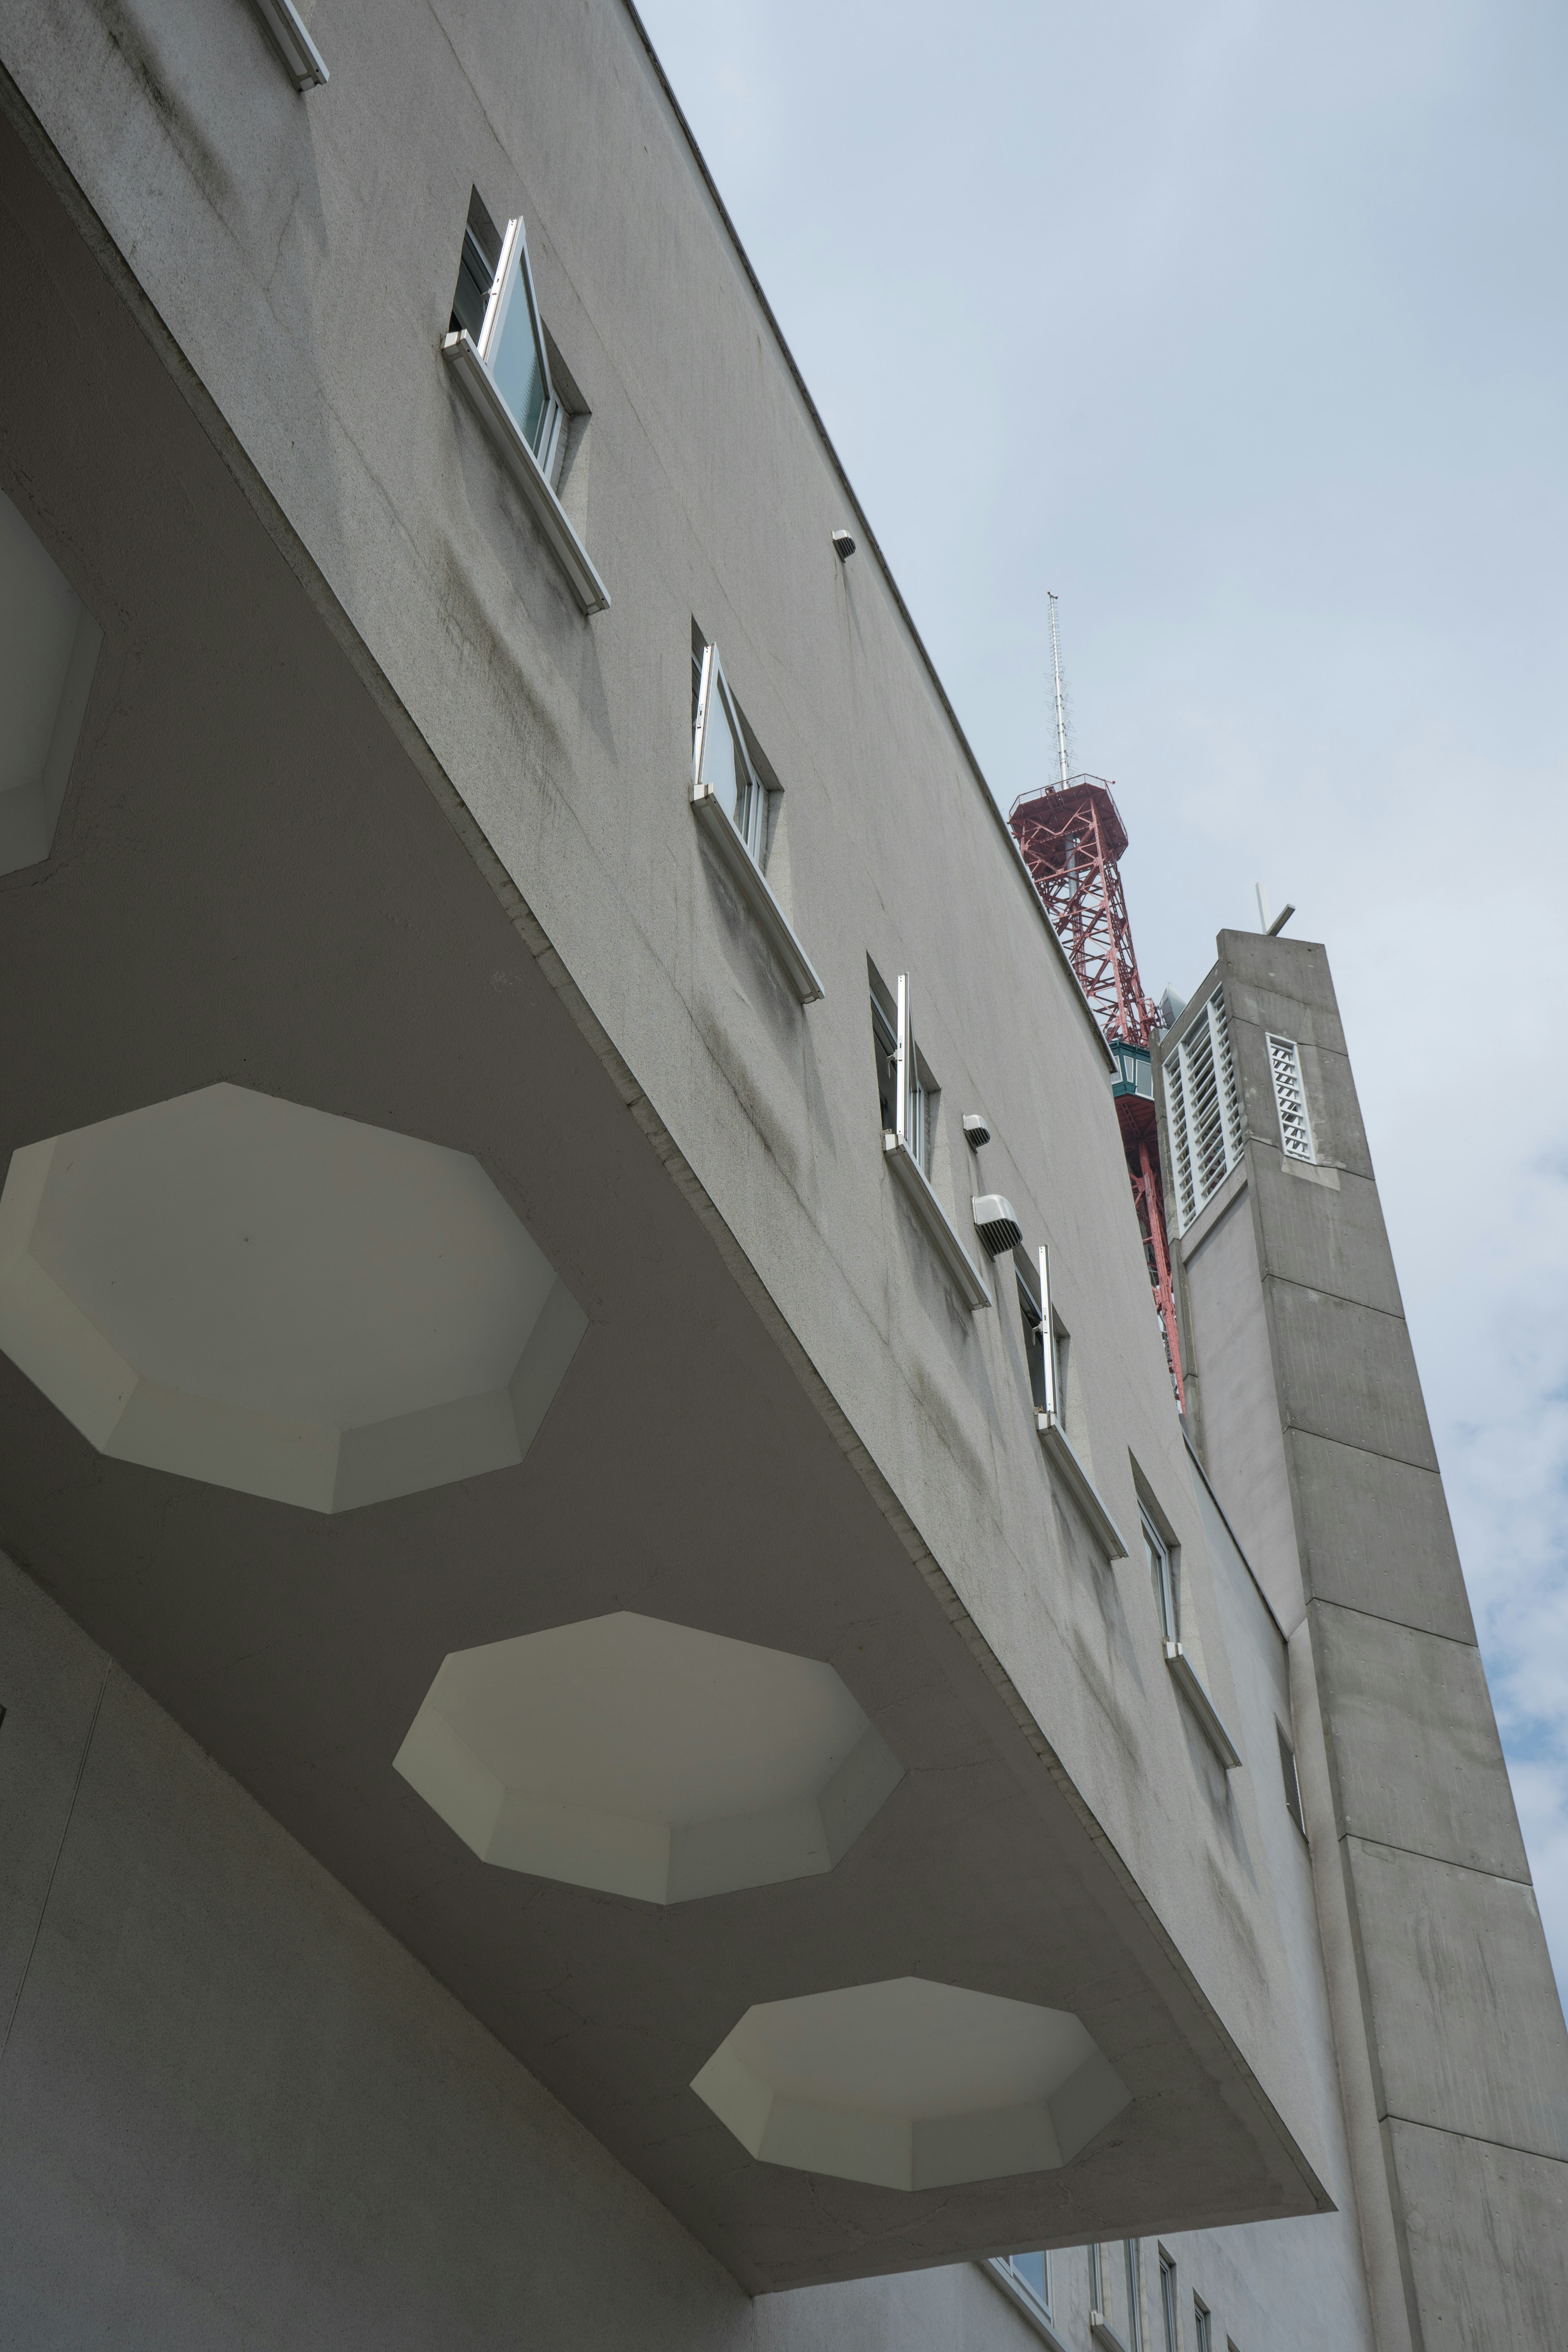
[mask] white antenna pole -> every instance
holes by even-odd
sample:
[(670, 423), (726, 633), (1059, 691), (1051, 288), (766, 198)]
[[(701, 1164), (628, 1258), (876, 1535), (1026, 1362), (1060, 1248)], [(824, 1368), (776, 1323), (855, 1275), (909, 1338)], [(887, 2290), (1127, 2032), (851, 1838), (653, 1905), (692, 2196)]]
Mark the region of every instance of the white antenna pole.
[(1268, 908), (1268, 902), (1261, 883), (1258, 881), (1255, 885), (1258, 911), (1260, 930), (1267, 934), (1269, 929), (1270, 919)]
[(1047, 592), (1049, 603), (1059, 761), (1059, 782), (1065, 786), (1068, 780), (1068, 768), (1064, 703), (1057, 612), (1058, 597), (1053, 592)]

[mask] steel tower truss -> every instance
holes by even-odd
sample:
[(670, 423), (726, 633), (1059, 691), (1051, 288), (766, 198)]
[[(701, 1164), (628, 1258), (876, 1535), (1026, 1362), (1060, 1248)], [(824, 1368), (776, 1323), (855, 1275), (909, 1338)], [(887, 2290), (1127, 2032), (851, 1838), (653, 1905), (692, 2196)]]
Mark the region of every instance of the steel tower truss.
[(1178, 1403), (1184, 1409), (1184, 1393), (1152, 1090), (1152, 1045), (1163, 1024), (1159, 1011), (1142, 989), (1118, 866), (1129, 840), (1109, 782), (1082, 774), (1045, 792), (1019, 797), (1008, 821), (1052, 923), (1107, 1039), (1118, 1052), (1119, 1076), (1113, 1090), (1140, 1231)]

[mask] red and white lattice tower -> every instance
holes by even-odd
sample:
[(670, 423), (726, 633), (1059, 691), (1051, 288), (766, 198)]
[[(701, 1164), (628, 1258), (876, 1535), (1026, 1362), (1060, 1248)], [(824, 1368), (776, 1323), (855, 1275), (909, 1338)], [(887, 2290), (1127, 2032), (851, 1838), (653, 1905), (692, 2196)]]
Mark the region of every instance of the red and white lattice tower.
[(1184, 1412), (1184, 1393), (1157, 1137), (1152, 1049), (1163, 1018), (1141, 982), (1118, 864), (1129, 840), (1109, 782), (1089, 775), (1069, 776), (1054, 594), (1050, 599), (1060, 776), (1056, 787), (1018, 798), (1008, 821), (1046, 908), (1098, 1021), (1116, 1054), (1118, 1068), (1113, 1092), (1140, 1229), (1178, 1402)]

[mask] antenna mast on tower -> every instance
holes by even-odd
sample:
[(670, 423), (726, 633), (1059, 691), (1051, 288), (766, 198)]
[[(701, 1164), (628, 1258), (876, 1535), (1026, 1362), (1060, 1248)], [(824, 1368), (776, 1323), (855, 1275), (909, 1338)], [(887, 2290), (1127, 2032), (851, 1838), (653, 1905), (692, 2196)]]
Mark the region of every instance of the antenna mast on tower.
[(1108, 782), (1087, 775), (1069, 777), (1056, 593), (1048, 591), (1060, 781), (1053, 789), (1019, 796), (1008, 821), (1052, 924), (1117, 1059), (1117, 1075), (1112, 1088), (1149, 1274), (1178, 1403), (1184, 1412), (1184, 1392), (1158, 1145), (1151, 1050), (1163, 1019), (1141, 983), (1118, 865), (1129, 839)]
[(1063, 688), (1060, 661), (1058, 619), (1058, 598), (1055, 593), (1047, 592), (1049, 604), (1059, 762), (1059, 785), (1065, 787), (1068, 782), (1068, 767)]

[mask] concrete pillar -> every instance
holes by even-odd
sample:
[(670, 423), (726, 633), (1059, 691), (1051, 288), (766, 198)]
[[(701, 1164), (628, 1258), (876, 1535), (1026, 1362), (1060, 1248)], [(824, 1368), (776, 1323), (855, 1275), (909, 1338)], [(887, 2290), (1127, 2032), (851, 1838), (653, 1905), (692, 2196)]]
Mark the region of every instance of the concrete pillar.
[[(1324, 949), (1311, 943), (1224, 931), (1215, 968), (1161, 1049), (1163, 1071), (1216, 985), (1223, 990), (1245, 1139), (1237, 1166), (1178, 1244), (1180, 1299), (1193, 1365), (1194, 1436), (1291, 1643), (1298, 1748), (1345, 2094), (1379, 2337), (1388, 2347), (1559, 2347), (1568, 2334), (1568, 2039), (1542, 1930), (1403, 1310)], [(1310, 1161), (1285, 1152), (1268, 1037), (1296, 1044), (1315, 1149)]]

